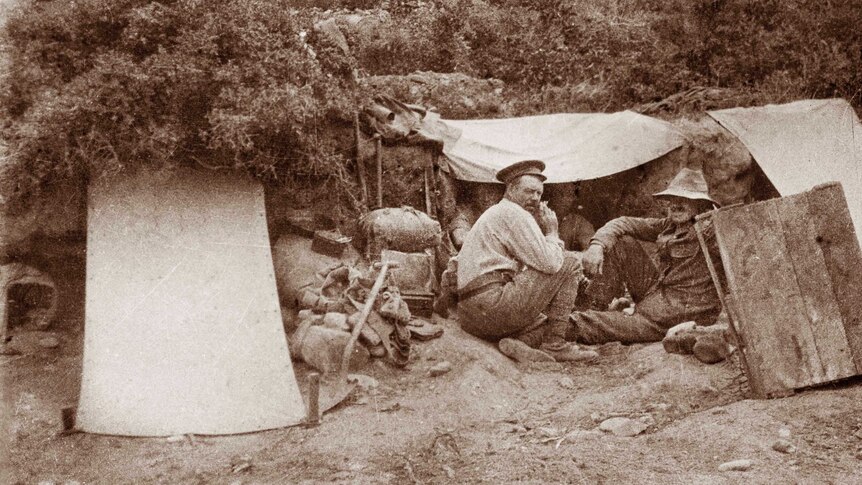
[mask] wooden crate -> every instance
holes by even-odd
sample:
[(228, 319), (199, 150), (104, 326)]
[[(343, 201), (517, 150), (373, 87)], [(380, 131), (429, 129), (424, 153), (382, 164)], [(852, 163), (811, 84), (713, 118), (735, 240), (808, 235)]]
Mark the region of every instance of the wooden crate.
[(743, 360), (752, 392), (756, 397), (772, 397), (790, 394), (795, 389), (831, 382), (862, 373), (862, 255), (840, 183), (817, 186), (809, 192), (719, 211), (712, 218), (726, 276), (729, 293), (727, 302), (739, 336)]

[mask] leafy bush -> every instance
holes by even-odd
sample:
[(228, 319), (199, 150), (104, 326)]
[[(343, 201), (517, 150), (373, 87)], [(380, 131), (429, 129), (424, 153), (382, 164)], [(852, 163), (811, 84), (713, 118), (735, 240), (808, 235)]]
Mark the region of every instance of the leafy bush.
[(52, 1), (25, 4), (11, 14), (5, 35), (12, 67), (5, 74), (0, 101), (5, 117), (4, 134), (9, 150), (7, 164), (18, 169), (21, 191), (33, 190), (40, 181), (59, 176), (87, 176), (145, 164), (167, 165), (197, 161), (202, 164), (245, 169), (265, 178), (327, 177), (344, 170), (345, 157), (325, 135), (325, 125), (351, 119), (356, 107), (352, 61), (326, 40), (315, 37), (311, 15), (291, 8), (289, 1), (187, 0), (152, 2), (141, 0), (85, 0), (76, 2)]
[[(430, 71), (500, 79), (507, 84), (500, 107), (481, 107), (486, 116), (510, 116), (563, 111), (613, 111), (635, 107), (706, 87), (725, 96), (722, 103), (768, 103), (808, 97), (843, 96), (859, 107), (862, 98), (862, 0), (823, 3), (806, 0), (576, 0), (553, 2), (542, 0), (304, 0), (162, 0), (55, 0), (25, 3), (9, 18), (4, 38), (9, 59), (0, 91), (4, 135), (8, 150), (6, 166), (17, 170), (16, 181), (22, 193), (55, 176), (86, 175), (145, 164), (199, 163), (245, 169), (267, 179), (323, 186), (327, 192), (353, 194), (344, 137), (330, 127), (345, 124), (368, 93), (353, 78)], [(351, 48), (346, 52), (329, 37), (314, 32), (314, 20), (336, 16)], [(471, 104), (458, 95), (445, 97), (461, 104), (438, 107), (444, 115), (462, 116)], [(374, 21), (364, 27), (345, 21), (345, 14), (357, 8)], [(701, 110), (715, 105), (712, 101), (678, 104)]]

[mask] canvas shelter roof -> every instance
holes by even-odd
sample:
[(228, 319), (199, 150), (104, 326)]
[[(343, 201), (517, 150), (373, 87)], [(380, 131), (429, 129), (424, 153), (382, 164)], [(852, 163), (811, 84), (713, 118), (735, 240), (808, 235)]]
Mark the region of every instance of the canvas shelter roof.
[(299, 424), (306, 412), (295, 378), (284, 333), (267, 230), (262, 185), (243, 176), (202, 170), (181, 169), (162, 173), (143, 171), (95, 181), (89, 187), (87, 246), (85, 331), (81, 390), (77, 415), (77, 428), (87, 432), (116, 435), (161, 436), (184, 434), (234, 434)]
[(851, 105), (843, 99), (801, 100), (787, 104), (711, 111), (707, 113), (739, 139), (744, 144), (760, 167), (782, 196), (794, 194), (808, 190), (821, 183), (837, 181), (842, 184), (857, 236), (862, 235), (862, 126)]
[(615, 113), (555, 114), (515, 118), (478, 120), (440, 120), (425, 125), (432, 128), (421, 131), (424, 136), (442, 141), (446, 160), (441, 160), (444, 168), (457, 179), (476, 182), (499, 182), (494, 178), (497, 171), (518, 161), (538, 158), (546, 163), (547, 183), (572, 182), (603, 177), (636, 167), (666, 154), (682, 145), (686, 139), (673, 126), (666, 122), (629, 111)]

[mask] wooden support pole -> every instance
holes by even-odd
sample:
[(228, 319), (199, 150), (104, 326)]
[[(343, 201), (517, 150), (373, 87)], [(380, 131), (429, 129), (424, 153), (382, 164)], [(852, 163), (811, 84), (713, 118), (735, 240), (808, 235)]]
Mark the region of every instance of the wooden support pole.
[(426, 188), (427, 200), (429, 207), (428, 213), (431, 217), (436, 219), (438, 218), (437, 209), (437, 184), (435, 171), (437, 167), (438, 154), (436, 148), (432, 148), (429, 165), (426, 169), (426, 177), (429, 182)]
[(361, 148), (360, 150), (361, 137), (359, 123), (359, 117), (358, 113), (355, 113), (353, 122), (354, 126), (354, 139), (355, 143), (354, 148), (354, 159), (356, 164), (356, 168), (362, 204), (367, 208), (368, 204), (368, 191), (366, 177), (365, 165), (361, 158)]
[(432, 216), (431, 188), (431, 181), (433, 174), (430, 164), (426, 164), (424, 171), (424, 181), (425, 203), (425, 212), (430, 216)]
[(308, 384), (308, 403), (306, 425), (310, 427), (318, 426), (320, 422), (319, 393), (320, 385), (320, 374), (316, 372), (312, 372), (307, 376)]
[(377, 208), (383, 208), (383, 196), (382, 177), (383, 173), (382, 160), (382, 137), (378, 134), (374, 134), (375, 142), (375, 151), (376, 173), (377, 195)]

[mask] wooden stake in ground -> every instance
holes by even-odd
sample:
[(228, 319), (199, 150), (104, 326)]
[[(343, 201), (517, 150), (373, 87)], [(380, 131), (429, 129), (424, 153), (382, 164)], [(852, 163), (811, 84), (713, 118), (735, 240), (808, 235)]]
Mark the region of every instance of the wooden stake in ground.
[(308, 375), (308, 404), (306, 425), (311, 427), (320, 425), (319, 391), (320, 387), (320, 374), (313, 372)]
[(383, 199), (382, 176), (383, 172), (382, 161), (382, 137), (378, 134), (374, 134), (375, 144), (375, 152), (376, 174), (377, 200), (376, 208), (383, 208)]
[(366, 179), (365, 166), (361, 158), (361, 151), (360, 147), (361, 139), (358, 113), (355, 113), (353, 122), (354, 126), (354, 158), (356, 165), (357, 176), (363, 205), (367, 208), (369, 202), (368, 199), (368, 191)]

